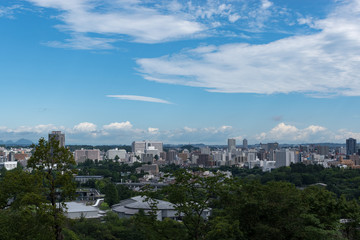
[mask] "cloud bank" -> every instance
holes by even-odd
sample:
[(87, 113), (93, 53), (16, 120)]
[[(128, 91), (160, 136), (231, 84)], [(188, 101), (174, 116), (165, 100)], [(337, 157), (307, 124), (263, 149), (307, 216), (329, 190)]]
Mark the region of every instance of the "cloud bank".
[(145, 139), (162, 141), (165, 143), (180, 143), (184, 144), (191, 143), (219, 144), (226, 145), (227, 138), (234, 138), (240, 141), (246, 137), (250, 144), (271, 142), (276, 141), (280, 143), (305, 143), (328, 142), (345, 143), (345, 139), (352, 137), (360, 140), (360, 134), (347, 129), (330, 130), (322, 126), (315, 125), (311, 125), (304, 128), (300, 128), (293, 125), (282, 122), (278, 124), (268, 131), (260, 132), (253, 135), (248, 135), (242, 130), (229, 126), (208, 127), (196, 128), (186, 126), (182, 128), (170, 129), (163, 129), (151, 126), (144, 129), (134, 127), (128, 120), (123, 122), (114, 122), (100, 126), (90, 122), (82, 122), (72, 127), (56, 126), (52, 124), (48, 124), (33, 126), (21, 126), (17, 128), (0, 127), (1, 140), (17, 140), (21, 138), (25, 138), (35, 142), (41, 137), (47, 138), (47, 134), (55, 130), (65, 131), (67, 144), (90, 144), (94, 145), (101, 144), (124, 144), (129, 145), (133, 141), (140, 141)]

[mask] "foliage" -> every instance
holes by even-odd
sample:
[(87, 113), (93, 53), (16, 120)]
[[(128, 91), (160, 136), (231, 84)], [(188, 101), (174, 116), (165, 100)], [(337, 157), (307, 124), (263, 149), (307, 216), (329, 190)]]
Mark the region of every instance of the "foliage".
[(65, 206), (65, 201), (75, 196), (76, 186), (73, 176), (77, 171), (72, 167), (76, 164), (75, 163), (72, 153), (67, 149), (63, 147), (59, 147), (59, 142), (53, 138), (48, 142), (42, 138), (39, 141), (38, 145), (33, 146), (34, 150), (32, 155), (28, 162), (28, 168), (30, 168), (37, 181), (35, 181), (40, 187), (42, 194), (47, 200), (49, 204), (48, 214), (52, 217), (50, 223), (52, 227), (52, 232), (56, 239), (62, 239), (62, 223), (64, 219), (63, 213), (63, 209)]
[(77, 168), (79, 171), (78, 175), (100, 175), (106, 178), (110, 178), (114, 182), (119, 182), (128, 180), (134, 177), (138, 178), (143, 176), (143, 174), (137, 174), (135, 169), (143, 164), (141, 163), (135, 163), (130, 166), (130, 165), (115, 161), (111, 160), (95, 161), (89, 159), (84, 162), (78, 164)]

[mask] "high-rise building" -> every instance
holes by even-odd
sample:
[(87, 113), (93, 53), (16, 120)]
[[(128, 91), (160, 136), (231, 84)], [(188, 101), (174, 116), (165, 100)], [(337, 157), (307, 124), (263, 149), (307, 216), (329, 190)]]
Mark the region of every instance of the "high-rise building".
[(248, 143), (247, 139), (243, 139), (243, 147), (244, 149), (248, 149)]
[(356, 153), (356, 139), (350, 138), (348, 139), (346, 139), (346, 155), (352, 155)]
[(318, 154), (323, 155), (328, 155), (329, 153), (329, 146), (325, 146), (319, 145), (317, 148)]
[(169, 164), (174, 163), (177, 157), (177, 152), (174, 150), (169, 150), (166, 156), (166, 159)]
[(48, 135), (48, 140), (49, 142), (54, 139), (55, 140), (59, 142), (59, 147), (65, 147), (65, 134), (64, 134), (60, 131), (53, 131), (49, 134)]
[(278, 167), (286, 166), (290, 166), (291, 163), (296, 163), (297, 161), (296, 153), (294, 151), (287, 149), (282, 149), (280, 150), (275, 150), (275, 157), (276, 161), (275, 165), (278, 169)]
[(228, 151), (231, 152), (236, 149), (236, 139), (228, 139)]

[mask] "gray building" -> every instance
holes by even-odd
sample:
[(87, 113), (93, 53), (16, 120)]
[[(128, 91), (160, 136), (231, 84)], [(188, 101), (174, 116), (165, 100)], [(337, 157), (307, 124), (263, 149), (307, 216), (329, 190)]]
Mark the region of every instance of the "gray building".
[(234, 139), (228, 139), (228, 151), (231, 152), (234, 150), (236, 150), (236, 140)]
[(65, 147), (65, 134), (64, 134), (60, 131), (52, 131), (52, 132), (48, 134), (48, 140), (49, 142), (53, 139), (59, 142), (59, 147)]
[(170, 163), (175, 163), (175, 162), (177, 158), (177, 151), (173, 150), (169, 150), (167, 154), (166, 155), (166, 159), (167, 163), (172, 164)]
[(247, 139), (243, 139), (243, 147), (244, 149), (248, 149), (248, 143)]
[(83, 162), (88, 159), (93, 160), (102, 160), (100, 156), (100, 150), (98, 149), (83, 149), (79, 150), (75, 150), (74, 155), (75, 161), (78, 162)]
[(276, 168), (284, 166), (290, 166), (291, 163), (296, 163), (297, 161), (295, 152), (291, 150), (287, 149), (283, 149), (279, 150), (275, 150), (275, 159), (276, 161), (275, 166)]
[(154, 149), (149, 147), (155, 147), (153, 148), (159, 151), (159, 152), (163, 152), (163, 144), (162, 142), (150, 141), (134, 141), (132, 144), (132, 152), (136, 153), (138, 152), (145, 153), (146, 150), (150, 148), (150, 149)]
[(346, 139), (346, 155), (352, 155), (356, 153), (356, 139), (350, 138), (348, 139)]
[(111, 149), (106, 152), (106, 157), (107, 159), (111, 159), (113, 160), (118, 156), (120, 160), (122, 160), (126, 159), (126, 151), (125, 149), (121, 149), (115, 148), (116, 149)]

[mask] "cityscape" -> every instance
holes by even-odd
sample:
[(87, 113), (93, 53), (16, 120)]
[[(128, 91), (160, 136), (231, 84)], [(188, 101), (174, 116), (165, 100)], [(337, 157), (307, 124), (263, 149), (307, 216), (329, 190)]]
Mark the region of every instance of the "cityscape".
[(295, 240), (360, 240), (360, 113), (356, 108), (360, 103), (360, 0), (47, 0), (0, 0), (0, 81), (1, 85), (0, 152), (0, 240)]
[[(184, 167), (219, 168), (221, 166), (232, 166), (251, 169), (255, 167), (260, 168), (265, 172), (281, 167), (288, 167), (292, 164), (300, 163), (307, 164), (315, 164), (320, 165), (325, 168), (333, 167), (352, 168), (360, 168), (360, 149), (355, 138), (348, 138), (344, 144), (316, 144), (290, 145), (286, 144), (282, 146), (278, 142), (266, 143), (261, 143), (252, 146), (248, 145), (247, 139), (243, 139), (242, 144), (237, 144), (235, 139), (227, 139), (227, 146), (207, 146), (203, 144), (193, 146), (191, 145), (180, 145), (176, 146), (166, 145), (162, 142), (149, 140), (145, 141), (133, 141), (130, 145), (120, 148), (109, 149), (105, 151), (89, 146), (85, 148), (74, 146), (73, 155), (76, 163), (82, 163), (87, 160), (98, 161), (108, 160), (118, 162), (122, 164), (128, 164), (141, 163), (150, 165), (148, 169), (156, 169), (156, 171), (149, 170), (150, 178), (158, 180), (159, 167), (172, 164)], [(15, 169), (19, 163), (25, 168), (27, 165), (27, 161), (31, 156), (32, 148), (2, 147), (0, 153), (0, 166), (10, 170)], [(48, 140), (54, 138), (59, 141), (59, 147), (66, 147), (65, 142), (65, 134), (60, 131), (53, 131), (48, 134)]]

